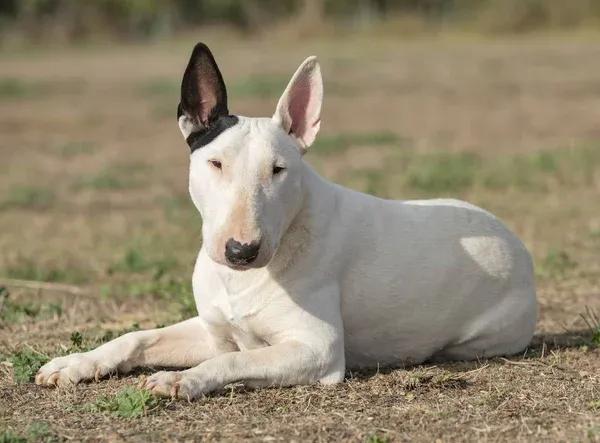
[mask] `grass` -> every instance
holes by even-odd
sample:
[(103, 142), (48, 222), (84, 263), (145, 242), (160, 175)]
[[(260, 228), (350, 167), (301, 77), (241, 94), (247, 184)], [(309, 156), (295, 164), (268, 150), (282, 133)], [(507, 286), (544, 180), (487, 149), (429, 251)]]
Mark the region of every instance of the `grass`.
[(106, 170), (95, 175), (78, 180), (75, 185), (75, 189), (86, 189), (104, 191), (110, 190), (109, 191), (129, 189), (137, 186), (136, 182), (130, 178), (114, 171)]
[(124, 296), (137, 298), (145, 296), (152, 296), (167, 301), (174, 306), (175, 310), (183, 318), (188, 318), (196, 314), (196, 308), (189, 278), (179, 278), (174, 275), (179, 263), (171, 257), (158, 257), (155, 252), (145, 252), (138, 246), (132, 246), (127, 249), (121, 258), (107, 269), (109, 274), (128, 275), (132, 277), (113, 285), (104, 286), (103, 293), (107, 298), (119, 294)]
[(90, 141), (71, 141), (55, 146), (54, 149), (59, 155), (65, 158), (72, 158), (93, 153), (96, 149), (96, 145)]
[(366, 439), (366, 443), (388, 443), (391, 441), (388, 437), (376, 434), (372, 435), (371, 435)]
[(132, 419), (147, 415), (157, 408), (161, 405), (161, 401), (147, 390), (140, 389), (133, 387), (126, 387), (113, 396), (107, 397), (101, 397), (92, 403), (87, 404), (85, 409), (91, 412), (107, 413), (121, 418)]
[(18, 383), (27, 383), (33, 381), (34, 376), (42, 365), (49, 361), (49, 357), (47, 355), (30, 348), (25, 348), (16, 352), (9, 358), (9, 362), (12, 364), (14, 381)]
[[(46, 357), (87, 350), (134, 329), (168, 325), (195, 313), (190, 282), (194, 259), (201, 242), (201, 221), (188, 197), (188, 153), (183, 149), (174, 117), (181, 71), (187, 61), (182, 42), (95, 48), (91, 51), (36, 50), (35, 58), (0, 54), (3, 75), (27, 80), (24, 86), (54, 80), (43, 77), (49, 65), (57, 79), (87, 73), (85, 96), (74, 98), (72, 89), (0, 100), (0, 124), (3, 136), (0, 187), (0, 274), (69, 283), (82, 280), (88, 294), (77, 296), (54, 291), (13, 288), (2, 313), (18, 321), (0, 324), (0, 429), (29, 440), (28, 427), (42, 417), (61, 440), (352, 441), (541, 441), (589, 441), (600, 437), (597, 401), (600, 397), (598, 325), (584, 308), (599, 313), (600, 147), (598, 140), (597, 90), (600, 61), (597, 42), (585, 36), (480, 41), (435, 36), (428, 39), (373, 38), (362, 32), (341, 38), (273, 39), (220, 40), (214, 56), (229, 68), (230, 111), (250, 115), (268, 115), (299, 60), (317, 50), (326, 80), (321, 132), (306, 159), (328, 179), (388, 198), (460, 197), (491, 210), (515, 231), (534, 255), (538, 273), (539, 321), (535, 341), (527, 352), (510, 358), (348, 372), (344, 384), (250, 390), (235, 386), (195, 402), (168, 402), (130, 420), (118, 417), (114, 399), (124, 388), (138, 382), (139, 371), (60, 391), (14, 382), (14, 369), (28, 381)], [(101, 400), (106, 410), (86, 413), (80, 407)], [(169, 118), (153, 118), (153, 105), (164, 106)], [(60, 316), (43, 311), (53, 302), (64, 307)], [(52, 195), (48, 202), (38, 198), (46, 182)], [(348, 88), (343, 94), (331, 93), (331, 81)], [(13, 190), (19, 187), (34, 189), (14, 198)], [(81, 179), (91, 180), (83, 190), (76, 186)], [(577, 315), (583, 311), (589, 325)]]
[(85, 189), (95, 191), (115, 191), (139, 188), (144, 182), (143, 175), (148, 171), (148, 167), (145, 163), (135, 162), (124, 162), (122, 163), (115, 163), (92, 175), (78, 179), (72, 186), (76, 190)]
[[(540, 194), (558, 188), (575, 188), (581, 186), (594, 186), (595, 171), (600, 167), (600, 146), (581, 145), (567, 149), (560, 148), (538, 152), (511, 155), (502, 158), (483, 156), (476, 153), (439, 151), (422, 152), (406, 147), (400, 150), (381, 152), (385, 159), (383, 166), (374, 169), (370, 166), (348, 172), (348, 177), (355, 178), (358, 172), (365, 178), (362, 188), (365, 192), (377, 195), (392, 197), (388, 191), (393, 186), (397, 190), (404, 190), (424, 197), (459, 196), (471, 190), (480, 189), (490, 192), (505, 192), (512, 189), (524, 192)], [(325, 138), (322, 145), (315, 148), (317, 152), (325, 155), (334, 154), (340, 155), (355, 146), (381, 146), (399, 144), (399, 137), (373, 133), (358, 135), (341, 135)]]
[(0, 432), (0, 443), (27, 443), (27, 439), (18, 434), (14, 432), (9, 430), (5, 430), (5, 431)]
[(8, 100), (27, 99), (36, 99), (45, 97), (51, 94), (63, 94), (78, 93), (82, 91), (85, 83), (82, 79), (72, 78), (66, 81), (46, 80), (25, 80), (15, 77), (2, 77), (0, 80), (0, 99)]
[(10, 188), (1, 201), (0, 199), (0, 210), (13, 208), (34, 210), (35, 209), (47, 209), (55, 202), (55, 194), (51, 189), (28, 185), (22, 185)]
[(584, 314), (581, 314), (581, 317), (589, 329), (590, 341), (592, 345), (596, 346), (600, 346), (600, 318), (594, 309), (586, 305), (586, 310)]
[(0, 443), (54, 443), (64, 440), (57, 436), (46, 422), (40, 421), (33, 421), (27, 428), (24, 434), (21, 434), (8, 430), (0, 432)]
[(569, 272), (578, 267), (577, 263), (565, 250), (551, 249), (541, 261), (536, 268), (539, 276), (549, 278), (564, 278), (567, 274)]
[(249, 76), (233, 84), (230, 89), (229, 93), (232, 96), (243, 98), (276, 98), (283, 92), (289, 80), (289, 76), (263, 75), (256, 76)]
[(0, 97), (6, 99), (26, 98), (43, 93), (45, 89), (42, 84), (36, 83), (26, 82), (17, 78), (10, 77), (0, 78)]
[(28, 280), (46, 282), (54, 282), (79, 284), (87, 282), (87, 274), (82, 270), (72, 266), (66, 267), (61, 267), (54, 265), (43, 265), (36, 262), (31, 259), (23, 257), (20, 257), (5, 265), (4, 269), (0, 269), (0, 275), (14, 279)]
[(363, 133), (344, 133), (326, 136), (323, 135), (316, 139), (315, 146), (310, 149), (319, 154), (335, 154), (353, 147), (362, 146), (374, 146), (395, 145), (401, 142), (401, 138), (391, 132), (367, 132)]
[(131, 246), (125, 253), (122, 258), (109, 268), (110, 273), (116, 272), (131, 273), (139, 273), (147, 271), (151, 271), (157, 279), (166, 274), (170, 270), (177, 266), (177, 262), (171, 258), (164, 258), (158, 259), (154, 258), (150, 258), (139, 249)]
[(435, 154), (418, 156), (409, 165), (406, 172), (406, 182), (408, 187), (420, 191), (433, 194), (453, 192), (459, 192), (472, 186), (474, 182), (476, 172), (479, 166), (479, 160), (477, 156), (467, 153), (454, 154), (444, 153), (437, 153)]
[(55, 317), (59, 317), (62, 313), (62, 305), (58, 303), (36, 303), (32, 302), (24, 303), (15, 303), (7, 299), (4, 303), (0, 312), (0, 324), (18, 323), (28, 319), (30, 321), (35, 320), (37, 321)]

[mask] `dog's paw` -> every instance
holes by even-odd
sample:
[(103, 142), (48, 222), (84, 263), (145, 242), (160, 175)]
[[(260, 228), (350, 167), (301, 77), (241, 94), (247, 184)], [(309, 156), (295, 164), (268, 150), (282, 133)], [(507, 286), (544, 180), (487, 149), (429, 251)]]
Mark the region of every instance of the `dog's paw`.
[(89, 353), (77, 353), (62, 357), (55, 358), (41, 367), (37, 373), (35, 380), (36, 385), (49, 386), (65, 386), (74, 385), (82, 381), (95, 379), (96, 381), (114, 370), (115, 368), (101, 364), (99, 360)]
[(184, 399), (190, 401), (199, 397), (213, 390), (203, 379), (201, 375), (193, 372), (183, 371), (179, 372), (175, 371), (160, 371), (144, 379), (140, 382), (139, 387), (146, 389), (159, 396), (170, 397), (174, 399)]

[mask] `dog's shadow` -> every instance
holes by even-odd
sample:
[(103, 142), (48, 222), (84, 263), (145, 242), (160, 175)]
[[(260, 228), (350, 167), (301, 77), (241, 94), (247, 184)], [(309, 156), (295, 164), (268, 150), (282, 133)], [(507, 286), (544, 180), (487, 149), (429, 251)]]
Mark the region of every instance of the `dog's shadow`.
[(398, 365), (366, 369), (348, 370), (346, 375), (348, 379), (363, 380), (368, 380), (380, 374), (389, 374), (398, 370), (409, 370), (417, 368), (429, 368), (433, 366), (457, 374), (469, 372), (479, 369), (487, 365), (534, 365), (538, 362), (544, 365), (543, 358), (555, 351), (588, 346), (595, 346), (591, 339), (591, 331), (586, 329), (555, 333), (544, 333), (536, 334), (529, 345), (522, 353), (510, 356), (486, 358), (470, 361), (427, 361), (417, 365), (406, 366)]

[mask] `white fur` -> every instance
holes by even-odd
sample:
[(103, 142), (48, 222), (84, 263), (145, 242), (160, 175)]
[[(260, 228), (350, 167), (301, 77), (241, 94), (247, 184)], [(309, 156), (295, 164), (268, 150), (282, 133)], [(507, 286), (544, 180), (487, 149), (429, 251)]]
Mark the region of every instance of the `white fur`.
[[(90, 352), (55, 359), (40, 369), (35, 382), (45, 385), (68, 384), (143, 365), (189, 367), (182, 371), (159, 371), (141, 384), (159, 394), (193, 398), (237, 381), (255, 387), (343, 381), (346, 367), (420, 363), (428, 359), (471, 359), (519, 352), (528, 345), (535, 327), (537, 309), (531, 258), (521, 242), (493, 215), (470, 204), (455, 200), (388, 201), (347, 189), (320, 178), (301, 156), (318, 130), (321, 97), (319, 64), (311, 57), (298, 70), (279, 103), (274, 119), (240, 118), (240, 122), (191, 155), (190, 195), (203, 217), (204, 242), (193, 273), (193, 289), (199, 316), (168, 328), (127, 334)], [(228, 266), (224, 254), (225, 242), (231, 237), (243, 243), (262, 242), (257, 260), (244, 268)], [(308, 112), (285, 114), (289, 94), (299, 76), (305, 76), (311, 86)], [(301, 134), (289, 134), (290, 125), (308, 129)], [(285, 166), (285, 171), (273, 176), (272, 165)], [(219, 160), (223, 168), (217, 169), (208, 160)], [(305, 122), (289, 122), (289, 118), (305, 118)]]

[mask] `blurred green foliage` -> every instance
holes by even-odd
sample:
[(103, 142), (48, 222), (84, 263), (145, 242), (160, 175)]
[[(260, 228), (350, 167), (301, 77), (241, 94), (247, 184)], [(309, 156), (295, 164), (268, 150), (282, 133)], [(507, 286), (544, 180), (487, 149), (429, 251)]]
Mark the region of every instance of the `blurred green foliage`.
[(266, 24), (285, 19), (289, 23), (309, 26), (311, 30), (328, 22), (352, 24), (375, 23), (402, 16), (407, 16), (431, 26), (457, 26), (484, 32), (523, 32), (545, 28), (569, 28), (587, 25), (597, 26), (600, 21), (600, 1), (596, 0), (332, 0), (81, 0), (3, 0), (0, 4), (0, 35), (12, 33), (34, 41), (61, 38), (68, 41), (76, 41), (101, 35), (125, 39), (139, 39), (168, 35), (184, 29), (206, 24), (227, 24), (249, 32), (264, 30)]

